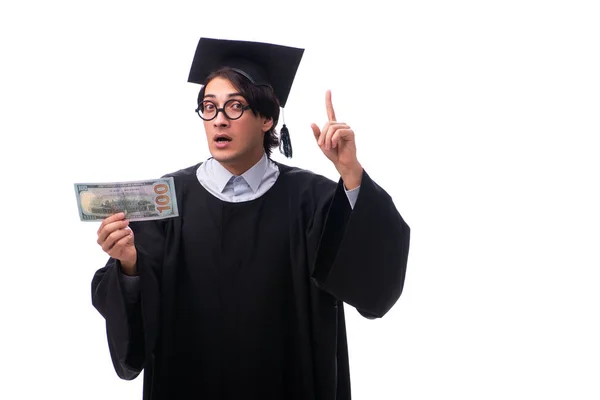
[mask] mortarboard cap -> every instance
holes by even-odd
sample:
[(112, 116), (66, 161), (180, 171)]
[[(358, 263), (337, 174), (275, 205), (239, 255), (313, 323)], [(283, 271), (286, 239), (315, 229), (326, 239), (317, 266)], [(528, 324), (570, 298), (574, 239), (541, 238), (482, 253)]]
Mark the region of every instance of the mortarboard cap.
[(243, 75), (256, 85), (270, 85), (283, 108), (285, 106), (295, 76), (304, 51), (303, 49), (266, 43), (245, 41), (201, 38), (198, 44), (189, 75), (188, 82), (204, 84), (207, 77), (212, 73), (223, 67), (230, 67)]

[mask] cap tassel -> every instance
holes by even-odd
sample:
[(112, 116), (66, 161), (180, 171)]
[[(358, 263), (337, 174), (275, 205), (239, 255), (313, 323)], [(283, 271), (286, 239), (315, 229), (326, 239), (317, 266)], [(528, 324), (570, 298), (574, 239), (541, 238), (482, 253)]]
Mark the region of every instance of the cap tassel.
[(288, 128), (285, 123), (284, 111), (282, 107), (282, 119), (283, 124), (281, 129), (280, 142), (280, 151), (288, 158), (292, 158), (292, 148), (291, 141)]
[[(292, 158), (292, 147), (288, 128), (284, 123), (281, 129), (280, 151), (288, 158)], [(283, 150), (282, 152), (282, 148), (283, 146)]]

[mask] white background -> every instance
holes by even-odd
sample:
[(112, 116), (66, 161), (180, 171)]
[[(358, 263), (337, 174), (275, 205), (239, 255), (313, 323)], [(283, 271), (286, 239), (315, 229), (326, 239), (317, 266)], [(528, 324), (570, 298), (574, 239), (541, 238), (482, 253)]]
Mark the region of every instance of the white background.
[(79, 222), (72, 183), (154, 178), (198, 162), (208, 157), (202, 123), (193, 111), (199, 86), (187, 83), (187, 74), (200, 36), (263, 41), (307, 48), (285, 111), (296, 155), (289, 163), (337, 179), (336, 171), (315, 145), (309, 123), (325, 123), (324, 92), (331, 88), (338, 119), (349, 123), (356, 131), (360, 161), (375, 180), (388, 191), (413, 231), (404, 293), (394, 308), (381, 320), (369, 321), (346, 308), (354, 399), (600, 399), (600, 227), (599, 197), (600, 15), (596, 1), (400, 1), (391, 8), (384, 1), (296, 3), (249, 1), (101, 1), (9, 1), (0, 6), (0, 147), (3, 178), (0, 295), (0, 399), (141, 399), (141, 377), (132, 382), (118, 380), (110, 361), (102, 318), (91, 305), (90, 283), (95, 270), (103, 266), (107, 257), (95, 243), (97, 224)]

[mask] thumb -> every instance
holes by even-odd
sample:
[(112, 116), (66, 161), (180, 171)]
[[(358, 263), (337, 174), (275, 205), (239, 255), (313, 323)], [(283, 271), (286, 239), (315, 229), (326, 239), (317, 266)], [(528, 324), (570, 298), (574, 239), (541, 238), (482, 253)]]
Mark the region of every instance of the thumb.
[(320, 129), (316, 124), (312, 123), (311, 126), (315, 138), (318, 142), (319, 136), (320, 138), (321, 133)]

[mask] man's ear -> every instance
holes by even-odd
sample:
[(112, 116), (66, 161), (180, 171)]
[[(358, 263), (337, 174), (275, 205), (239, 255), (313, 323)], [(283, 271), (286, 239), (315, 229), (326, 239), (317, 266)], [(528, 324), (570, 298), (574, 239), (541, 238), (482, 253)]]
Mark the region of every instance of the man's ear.
[(263, 118), (263, 123), (262, 128), (263, 132), (266, 132), (270, 130), (273, 126), (273, 119), (271, 118)]

